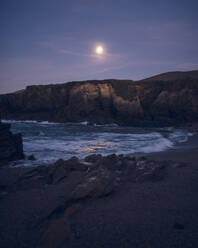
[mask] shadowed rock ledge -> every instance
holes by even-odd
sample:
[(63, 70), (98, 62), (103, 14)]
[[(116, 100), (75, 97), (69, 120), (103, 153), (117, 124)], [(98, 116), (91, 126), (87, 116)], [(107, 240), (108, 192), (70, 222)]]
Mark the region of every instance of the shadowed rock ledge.
[(1, 123), (1, 120), (0, 122), (0, 166), (5, 164), (7, 162), (16, 160), (24, 158), (23, 149), (22, 139), (21, 134), (12, 134), (12, 132), (10, 130), (11, 125), (9, 124)]

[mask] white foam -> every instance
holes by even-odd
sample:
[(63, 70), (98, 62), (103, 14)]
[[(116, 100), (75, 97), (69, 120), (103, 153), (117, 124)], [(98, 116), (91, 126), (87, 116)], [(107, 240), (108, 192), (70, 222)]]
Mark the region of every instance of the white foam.
[(37, 123), (37, 121), (33, 120), (2, 120), (2, 122), (7, 123)]
[(96, 124), (95, 122), (94, 126), (99, 127), (118, 127), (119, 125), (115, 123), (105, 124), (101, 125), (103, 124)]
[[(86, 125), (86, 126), (90, 123), (87, 121), (83, 121), (85, 122), (80, 122), (76, 124)], [(75, 123), (74, 122), (74, 124), (75, 124)]]
[(85, 122), (71, 123), (71, 124), (75, 125), (76, 124), (85, 125), (86, 126), (90, 124), (91, 126), (100, 127), (118, 127), (118, 124), (113, 123), (107, 124), (97, 124), (95, 123), (91, 125), (89, 121), (83, 121)]
[(171, 140), (175, 143), (183, 143), (187, 141), (189, 139), (187, 138), (194, 135), (194, 134), (185, 130), (175, 130), (169, 134), (168, 137)]
[(15, 123), (31, 123), (35, 124), (48, 125), (60, 124), (60, 123), (45, 121), (28, 120), (2, 120), (3, 123), (12, 123), (10, 124)]
[(42, 121), (41, 122), (37, 122), (38, 124), (47, 125), (57, 125), (62, 123), (53, 122), (43, 121)]

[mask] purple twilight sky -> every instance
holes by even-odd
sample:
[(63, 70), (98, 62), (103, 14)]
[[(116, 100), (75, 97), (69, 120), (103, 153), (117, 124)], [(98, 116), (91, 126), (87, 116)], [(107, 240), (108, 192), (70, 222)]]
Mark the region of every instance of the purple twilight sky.
[[(43, 84), (92, 79), (116, 78), (137, 80), (167, 71), (190, 70), (198, 69), (198, 0), (192, 0), (76, 0), (0, 0), (0, 93), (12, 92), (33, 84)], [(103, 46), (105, 52), (101, 55), (95, 54), (95, 48), (98, 44)]]

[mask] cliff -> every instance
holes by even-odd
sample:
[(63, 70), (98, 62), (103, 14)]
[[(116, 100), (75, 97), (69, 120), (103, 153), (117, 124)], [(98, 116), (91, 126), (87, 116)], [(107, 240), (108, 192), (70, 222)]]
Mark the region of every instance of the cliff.
[(2, 119), (31, 120), (61, 122), (78, 122), (87, 121), (100, 124), (111, 123), (117, 123), (121, 125), (165, 125), (180, 124), (198, 121), (198, 70), (191, 72), (179, 72), (162, 74), (148, 79), (139, 81), (123, 80), (113, 80), (115, 79), (85, 81), (51, 85), (41, 85), (29, 86), (24, 90), (15, 93), (0, 95), (0, 108)]
[(0, 122), (0, 165), (2, 165), (6, 162), (20, 159), (24, 158), (23, 149), (22, 139), (21, 134), (12, 134), (10, 130), (10, 124), (5, 124)]

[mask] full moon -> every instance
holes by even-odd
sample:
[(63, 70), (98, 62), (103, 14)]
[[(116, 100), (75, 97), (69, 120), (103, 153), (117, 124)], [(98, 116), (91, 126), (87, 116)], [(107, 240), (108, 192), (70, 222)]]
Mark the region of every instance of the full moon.
[(97, 46), (95, 52), (99, 55), (103, 54), (104, 50), (102, 46)]

